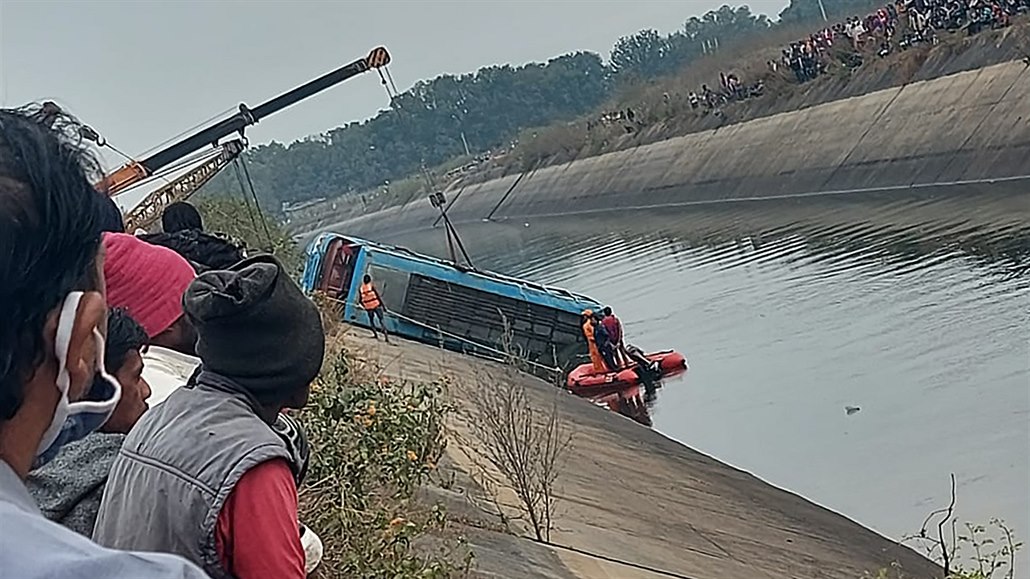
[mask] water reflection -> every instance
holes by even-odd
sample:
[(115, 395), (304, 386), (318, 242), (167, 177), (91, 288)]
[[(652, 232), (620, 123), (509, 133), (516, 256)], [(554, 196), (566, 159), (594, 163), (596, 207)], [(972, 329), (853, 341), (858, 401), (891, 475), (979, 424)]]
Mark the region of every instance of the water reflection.
[[(655, 429), (841, 512), (894, 538), (916, 530), (928, 511), (947, 503), (951, 471), (959, 478), (959, 519), (980, 522), (1003, 516), (1023, 538), (1030, 534), (1027, 490), (1030, 486), (1030, 378), (1027, 319), (1030, 303), (1030, 207), (1026, 196), (905, 197), (894, 194), (692, 206), (683, 209), (463, 224), (460, 229), (478, 265), (587, 293), (612, 305), (624, 323), (628, 340), (650, 350), (672, 347), (686, 354), (692, 368), (685, 379), (665, 385), (653, 414)], [(386, 240), (442, 255), (443, 233), (437, 230)]]

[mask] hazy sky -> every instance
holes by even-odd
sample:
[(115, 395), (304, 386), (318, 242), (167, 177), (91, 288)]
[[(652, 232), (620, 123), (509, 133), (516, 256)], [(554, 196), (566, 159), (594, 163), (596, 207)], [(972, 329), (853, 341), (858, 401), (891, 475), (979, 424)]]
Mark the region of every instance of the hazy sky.
[[(129, 154), (138, 155), (245, 101), (251, 107), (361, 56), (377, 45), (385, 45), (394, 57), (390, 69), (400, 90), (438, 74), (471, 72), (484, 65), (538, 61), (572, 51), (591, 50), (605, 56), (618, 37), (649, 27), (665, 33), (678, 28), (686, 18), (727, 3), (719, 0), (670, 0), (419, 2), (307, 2), (149, 1), (145, 0), (52, 2), (43, 0), (0, 0), (0, 105), (12, 106), (35, 100), (54, 99)], [(289, 141), (374, 115), (389, 102), (374, 71), (353, 79), (284, 110), (248, 130), (250, 142)], [(750, 0), (753, 11), (776, 16), (788, 0)]]

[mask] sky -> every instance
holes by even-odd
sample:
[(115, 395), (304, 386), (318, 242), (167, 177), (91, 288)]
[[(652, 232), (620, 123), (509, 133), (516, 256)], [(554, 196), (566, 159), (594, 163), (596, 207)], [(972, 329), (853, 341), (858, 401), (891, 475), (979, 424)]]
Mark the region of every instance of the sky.
[[(471, 72), (485, 65), (539, 61), (577, 50), (595, 51), (605, 57), (618, 37), (649, 27), (667, 33), (679, 28), (689, 16), (701, 14), (726, 2), (719, 0), (569, 0), (374, 2), (350, 1), (185, 1), (122, 0), (94, 1), (0, 0), (0, 106), (10, 107), (33, 101), (54, 100), (100, 133), (115, 146), (136, 158), (205, 122), (230, 116), (240, 102), (253, 106), (367, 54), (374, 46), (385, 45), (394, 57), (390, 69), (399, 90), (442, 74)], [(386, 93), (374, 71), (352, 79), (271, 116), (246, 131), (251, 143), (289, 142), (357, 120), (367, 119), (389, 104)], [(749, 0), (752, 11), (775, 17), (789, 0)]]

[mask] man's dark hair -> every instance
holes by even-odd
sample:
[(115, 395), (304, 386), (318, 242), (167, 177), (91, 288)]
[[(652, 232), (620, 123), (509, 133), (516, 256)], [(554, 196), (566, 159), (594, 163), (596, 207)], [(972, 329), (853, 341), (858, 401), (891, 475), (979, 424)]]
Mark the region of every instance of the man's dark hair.
[(371, 276), (367, 274), (363, 276), (363, 283), (370, 283), (371, 281)]
[(97, 161), (82, 147), (77, 121), (60, 113), (45, 119), (40, 106), (34, 105), (18, 109), (0, 109), (0, 302), (3, 312), (0, 316), (0, 422), (10, 420), (22, 405), (24, 384), (45, 358), (43, 331), (49, 314), (60, 305), (70, 291), (93, 290), (99, 287), (95, 266), (101, 239), (100, 215), (103, 198), (91, 185), (89, 177), (99, 175)]
[(128, 313), (124, 308), (116, 308), (109, 311), (107, 327), (107, 336), (105, 344), (104, 366), (108, 373), (113, 374), (123, 366), (129, 353), (133, 351), (138, 351), (150, 343), (145, 331)]
[(101, 207), (101, 222), (100, 224), (102, 232), (125, 233), (125, 229), (124, 218), (121, 211), (113, 200), (109, 197), (104, 196), (104, 201)]
[(185, 230), (203, 230), (202, 218), (197, 209), (192, 205), (186, 202), (176, 202), (167, 206), (162, 213), (162, 228), (165, 233), (174, 233)]
[(613, 311), (611, 307), (609, 306), (607, 306), (602, 309), (604, 316), (608, 316), (612, 315)]

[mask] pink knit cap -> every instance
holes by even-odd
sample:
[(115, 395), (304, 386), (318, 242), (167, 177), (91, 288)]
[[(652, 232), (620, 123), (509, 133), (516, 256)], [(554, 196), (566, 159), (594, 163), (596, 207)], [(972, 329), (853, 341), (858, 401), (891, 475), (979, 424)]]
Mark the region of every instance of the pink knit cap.
[(104, 268), (108, 306), (126, 308), (130, 316), (139, 323), (151, 339), (165, 331), (183, 314), (182, 299), (184, 292), (196, 276), (194, 269), (182, 256), (167, 248), (149, 244), (132, 235), (120, 233), (103, 233), (103, 243), (106, 253)]

